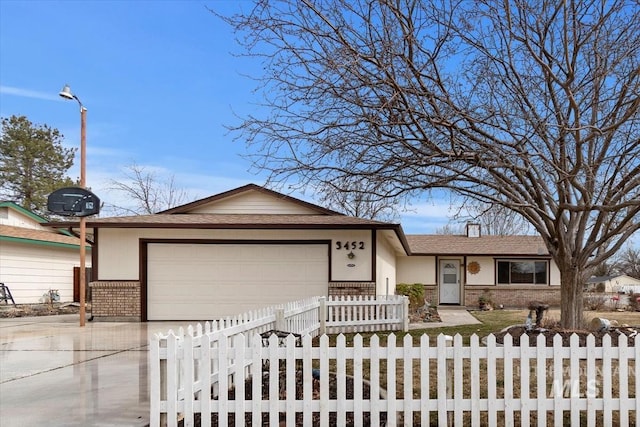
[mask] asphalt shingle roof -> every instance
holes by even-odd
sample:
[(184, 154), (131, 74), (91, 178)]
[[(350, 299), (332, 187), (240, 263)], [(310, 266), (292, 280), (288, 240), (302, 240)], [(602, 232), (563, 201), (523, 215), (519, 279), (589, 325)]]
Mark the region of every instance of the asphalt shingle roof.
[(0, 236), (20, 239), (24, 239), (37, 241), (59, 243), (80, 246), (80, 241), (78, 238), (67, 236), (51, 231), (38, 230), (5, 225), (0, 225)]
[(548, 252), (541, 237), (537, 236), (485, 236), (473, 238), (462, 235), (406, 235), (412, 254), (435, 255), (506, 255), (513, 256), (524, 255), (549, 256)]

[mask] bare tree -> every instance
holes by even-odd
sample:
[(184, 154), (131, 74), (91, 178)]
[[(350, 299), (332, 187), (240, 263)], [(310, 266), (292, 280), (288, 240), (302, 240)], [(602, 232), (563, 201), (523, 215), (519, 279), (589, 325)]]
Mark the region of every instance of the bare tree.
[(542, 236), (561, 273), (561, 324), (574, 329), (582, 322), (582, 286), (594, 267), (611, 257), (640, 226), (640, 114), (640, 10), (636, 1), (616, 0), (549, 1), (517, 0), (450, 1), (438, 0), (336, 0), (325, 2), (306, 0), (257, 1), (249, 13), (223, 17), (234, 28), (248, 55), (263, 58), (263, 74), (257, 77), (265, 109), (246, 117), (236, 128), (238, 138), (247, 142), (256, 168), (269, 171), (272, 182), (294, 181), (300, 185), (363, 181), (372, 198), (409, 198), (434, 188), (444, 189), (466, 198), (505, 207), (518, 213)]
[(640, 280), (640, 249), (634, 248), (628, 245), (624, 250), (617, 255), (616, 260), (616, 269), (618, 273), (627, 275), (635, 278)]
[(344, 214), (365, 218), (391, 222), (399, 219), (398, 205), (389, 199), (382, 199), (371, 196), (371, 189), (365, 186), (369, 182), (343, 182), (350, 177), (344, 177), (338, 182), (325, 183), (318, 189), (317, 193), (320, 203), (330, 209), (345, 213)]
[(609, 276), (615, 274), (617, 271), (617, 264), (614, 262), (604, 262), (596, 266), (592, 271), (592, 276), (600, 277), (605, 276)]
[(176, 186), (174, 174), (165, 178), (159, 177), (157, 172), (151, 171), (144, 167), (134, 163), (123, 168), (123, 179), (110, 181), (110, 189), (121, 193), (128, 202), (127, 206), (119, 203), (109, 206), (116, 214), (127, 215), (153, 214), (185, 203), (188, 198), (188, 193), (183, 189)]
[(465, 203), (458, 213), (454, 216), (454, 220), (469, 222), (476, 222), (480, 224), (483, 235), (491, 235), (500, 236), (529, 234), (531, 229), (529, 222), (516, 211), (509, 209), (502, 205), (492, 204), (487, 204), (476, 201), (469, 203)]
[(435, 234), (440, 235), (461, 235), (465, 233), (465, 227), (460, 224), (453, 224), (449, 223), (439, 227), (435, 230)]

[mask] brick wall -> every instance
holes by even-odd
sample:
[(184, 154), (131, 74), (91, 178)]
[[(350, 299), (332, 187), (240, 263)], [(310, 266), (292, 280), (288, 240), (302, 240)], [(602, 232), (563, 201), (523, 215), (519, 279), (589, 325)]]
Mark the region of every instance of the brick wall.
[(140, 282), (136, 281), (98, 281), (89, 283), (92, 293), (92, 313), (94, 320), (113, 321), (141, 321), (141, 315)]
[(354, 295), (359, 296), (361, 295), (366, 296), (376, 296), (376, 287), (375, 282), (329, 282), (329, 287), (328, 296), (350, 296)]
[(425, 301), (429, 302), (431, 306), (438, 305), (438, 294), (437, 290), (438, 290), (437, 286), (433, 285), (423, 285), (424, 289), (424, 297)]
[(560, 287), (556, 286), (551, 287), (547, 286), (465, 286), (465, 305), (470, 308), (474, 308), (478, 307), (478, 298), (486, 288), (490, 291), (494, 304), (497, 308), (501, 303), (505, 308), (527, 308), (530, 301), (541, 301), (553, 306), (560, 306)]

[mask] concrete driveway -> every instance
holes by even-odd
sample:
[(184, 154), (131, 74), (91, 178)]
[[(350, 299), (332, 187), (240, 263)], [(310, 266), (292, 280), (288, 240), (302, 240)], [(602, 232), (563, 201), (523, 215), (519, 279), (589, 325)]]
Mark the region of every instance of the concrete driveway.
[[(79, 314), (8, 319), (0, 318), (0, 427), (57, 426), (147, 426), (149, 421), (148, 343), (153, 334), (187, 326), (198, 322), (159, 322), (135, 323), (87, 322), (84, 328), (79, 326)], [(420, 324), (411, 325), (412, 329), (419, 328), (451, 326), (479, 322), (465, 310), (441, 310), (442, 323)]]
[(160, 331), (164, 332), (197, 322), (167, 322), (127, 323), (87, 322), (84, 328), (79, 326), (79, 315), (69, 315), (0, 319), (0, 427), (53, 426), (146, 426), (149, 422), (148, 340), (153, 334)]

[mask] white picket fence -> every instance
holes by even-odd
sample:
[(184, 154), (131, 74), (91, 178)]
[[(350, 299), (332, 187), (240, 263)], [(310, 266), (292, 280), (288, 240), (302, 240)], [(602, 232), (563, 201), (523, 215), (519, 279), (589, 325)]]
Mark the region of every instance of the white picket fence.
[(511, 336), (505, 337), (504, 345), (499, 345), (491, 334), (483, 345), (475, 334), (466, 346), (459, 335), (453, 338), (441, 335), (434, 342), (425, 334), (417, 342), (408, 334), (400, 342), (394, 334), (382, 339), (373, 334), (368, 345), (360, 334), (348, 344), (344, 335), (339, 335), (332, 346), (326, 334), (314, 340), (309, 333), (298, 339), (291, 334), (283, 341), (272, 335), (266, 343), (256, 332), (230, 332), (230, 328), (207, 332), (197, 328), (189, 328), (186, 334), (168, 334), (153, 341), (151, 347), (151, 426), (177, 426), (179, 418), (184, 426), (268, 425), (339, 426), (352, 425), (527, 426), (568, 425), (611, 426), (639, 425), (640, 401), (640, 338), (631, 347), (623, 334), (615, 347), (606, 336), (601, 346), (596, 346), (594, 337), (590, 335), (585, 346), (580, 346), (576, 335), (572, 337), (568, 346), (564, 346), (560, 336), (556, 336), (552, 346), (547, 346), (542, 335), (532, 346), (524, 335), (519, 346), (512, 345)]
[[(203, 390), (211, 390), (216, 395), (228, 386), (220, 372), (226, 372), (220, 358), (213, 356), (221, 348), (232, 349), (249, 339), (254, 337), (262, 342), (261, 334), (270, 335), (270, 331), (284, 331), (302, 336), (314, 337), (320, 334), (348, 332), (408, 331), (408, 299), (404, 296), (391, 295), (374, 297), (362, 296), (316, 297), (261, 309), (239, 315), (189, 327), (186, 332), (182, 329), (176, 332), (170, 331), (166, 334), (156, 334), (150, 343), (150, 411), (151, 425), (174, 425), (179, 413), (190, 413), (186, 418), (193, 417), (195, 396), (211, 395)], [(244, 376), (249, 376), (261, 369), (262, 364), (247, 363), (238, 369), (244, 369)], [(202, 362), (210, 359), (210, 363)]]

